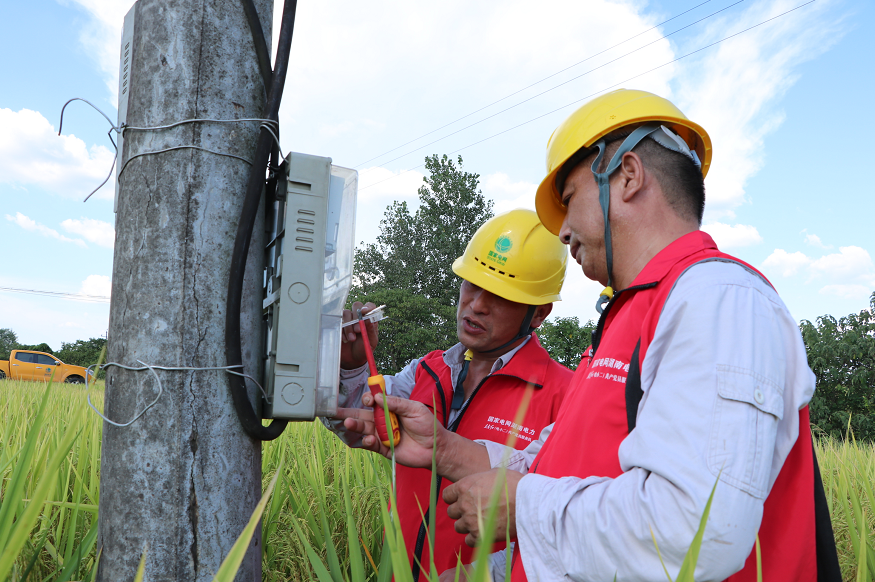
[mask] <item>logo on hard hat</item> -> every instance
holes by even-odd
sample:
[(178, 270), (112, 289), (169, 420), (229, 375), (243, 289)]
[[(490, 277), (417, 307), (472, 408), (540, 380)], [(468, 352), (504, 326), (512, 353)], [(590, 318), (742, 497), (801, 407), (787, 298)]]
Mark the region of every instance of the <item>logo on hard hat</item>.
[(501, 235), (495, 242), (495, 249), (500, 253), (506, 253), (512, 248), (513, 244), (511, 239), (505, 235)]

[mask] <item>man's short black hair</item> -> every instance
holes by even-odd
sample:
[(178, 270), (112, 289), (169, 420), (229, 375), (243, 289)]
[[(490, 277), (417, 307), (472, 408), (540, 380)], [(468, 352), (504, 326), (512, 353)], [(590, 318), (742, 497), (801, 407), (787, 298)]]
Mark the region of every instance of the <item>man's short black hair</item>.
[[(701, 226), (704, 211), (705, 197), (704, 181), (701, 170), (689, 157), (663, 147), (648, 136), (636, 145), (633, 149), (641, 158), (645, 165), (655, 176), (663, 191), (670, 206), (680, 217), (696, 221)], [(561, 197), (565, 182), (571, 171), (583, 161), (598, 151), (597, 147), (583, 148), (570, 157), (557, 174), (556, 185)], [(613, 155), (619, 148), (623, 140), (631, 134), (635, 127), (624, 127), (605, 136), (606, 151), (600, 163), (599, 172), (605, 171)]]

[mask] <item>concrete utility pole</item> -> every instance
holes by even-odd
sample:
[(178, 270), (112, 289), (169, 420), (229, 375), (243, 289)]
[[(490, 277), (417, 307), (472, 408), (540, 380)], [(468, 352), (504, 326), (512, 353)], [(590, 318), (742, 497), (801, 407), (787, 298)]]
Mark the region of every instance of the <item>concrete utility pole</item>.
[[(199, 122), (159, 131), (128, 131), (119, 161), (121, 172), (117, 216), (108, 360), (135, 367), (138, 359), (152, 365), (198, 367), (224, 366), (224, 326), (229, 260), (250, 168), (244, 161), (189, 148), (132, 157), (185, 144), (253, 159), (259, 124), (255, 122), (227, 124)], [(233, 409), (225, 371), (157, 371), (165, 390), (157, 404), (132, 425), (122, 428), (104, 423), (101, 473), (98, 547), (102, 549), (98, 580), (108, 582), (132, 581), (142, 552), (147, 549), (146, 578), (149, 582), (210, 580), (248, 521), (261, 495), (261, 446), (245, 435)], [(252, 38), (241, 0), (138, 0), (136, 13), (127, 125), (153, 127), (193, 118), (261, 118), (266, 96)], [(246, 372), (260, 377), (260, 340), (263, 228), (256, 227), (247, 267), (242, 323)], [(156, 397), (157, 386), (152, 373), (108, 368), (104, 414), (115, 422), (128, 422)], [(261, 581), (261, 539), (256, 534), (237, 580)], [(254, 0), (269, 47), (273, 11), (271, 0)]]

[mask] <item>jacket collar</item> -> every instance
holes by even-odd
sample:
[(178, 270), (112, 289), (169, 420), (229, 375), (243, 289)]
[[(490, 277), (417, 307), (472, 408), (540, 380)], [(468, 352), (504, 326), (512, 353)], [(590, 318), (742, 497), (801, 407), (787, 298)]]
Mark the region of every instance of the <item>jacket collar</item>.
[(642, 285), (650, 285), (662, 280), (675, 265), (684, 259), (696, 253), (708, 250), (717, 250), (717, 246), (710, 235), (703, 231), (697, 230), (678, 238), (663, 249), (649, 261), (635, 279), (630, 287), (636, 287)]
[(526, 382), (533, 384), (535, 388), (542, 388), (544, 384), (548, 366), (551, 359), (549, 355), (541, 345), (537, 335), (533, 332), (530, 340), (526, 342), (504, 367), (492, 374), (495, 375), (508, 375), (517, 377)]
[[(519, 347), (498, 358), (502, 365), (491, 372), (489, 376), (499, 375), (514, 376), (526, 382), (531, 382), (537, 388), (543, 387), (549, 363), (551, 359), (548, 353), (541, 345), (538, 336), (534, 331), (528, 339)], [(450, 370), (456, 373), (460, 367), (465, 348), (459, 343), (443, 353), (443, 360)]]

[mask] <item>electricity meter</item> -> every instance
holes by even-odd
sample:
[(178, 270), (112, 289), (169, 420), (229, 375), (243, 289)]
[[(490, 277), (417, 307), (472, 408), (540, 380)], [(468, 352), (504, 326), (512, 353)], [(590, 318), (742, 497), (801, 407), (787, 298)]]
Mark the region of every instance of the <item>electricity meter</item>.
[(338, 397), (342, 315), (352, 279), (356, 203), (358, 176), (356, 171), (332, 165), (329, 158), (290, 152), (280, 168), (276, 202), (267, 210), (268, 240), (265, 250), (264, 294), (265, 389), (264, 418), (311, 420), (318, 416), (333, 416), (336, 412)]

